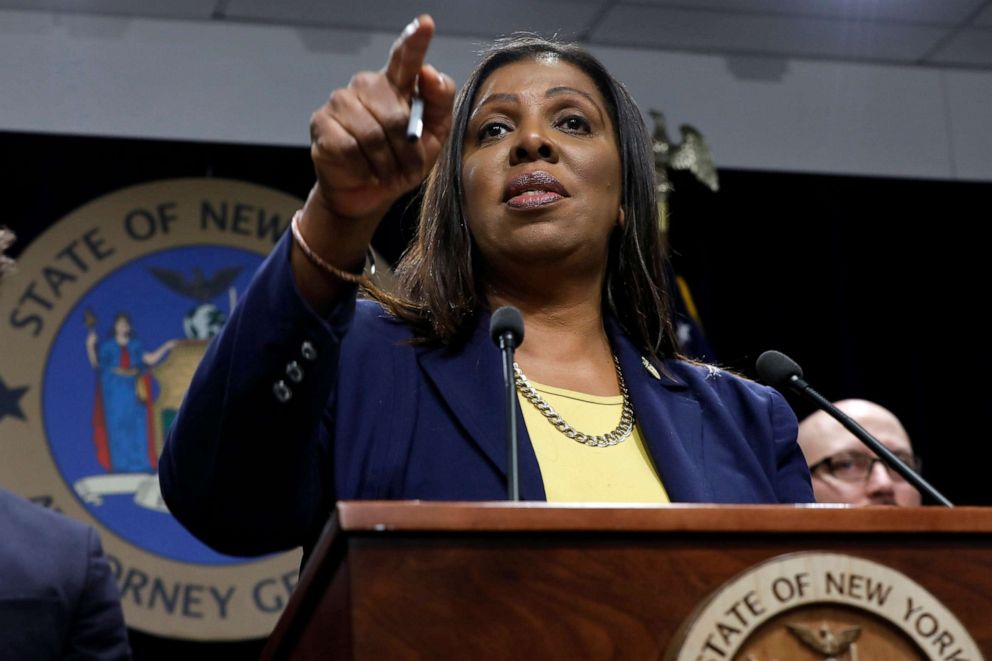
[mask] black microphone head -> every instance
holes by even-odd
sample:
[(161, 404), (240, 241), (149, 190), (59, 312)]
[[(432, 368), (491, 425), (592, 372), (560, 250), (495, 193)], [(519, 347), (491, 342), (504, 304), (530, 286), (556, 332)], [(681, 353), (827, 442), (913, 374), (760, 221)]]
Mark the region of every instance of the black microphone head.
[(766, 383), (775, 387), (788, 386), (790, 381), (793, 377), (802, 378), (803, 374), (802, 370), (798, 364), (783, 353), (773, 350), (769, 350), (761, 354), (757, 360), (756, 365), (757, 371), (761, 379)]
[(493, 341), (498, 347), (500, 344), (500, 338), (507, 333), (511, 334), (513, 348), (517, 347), (522, 343), (524, 335), (524, 324), (522, 316), (519, 310), (512, 306), (504, 306), (499, 308), (493, 313), (490, 323), (490, 334)]

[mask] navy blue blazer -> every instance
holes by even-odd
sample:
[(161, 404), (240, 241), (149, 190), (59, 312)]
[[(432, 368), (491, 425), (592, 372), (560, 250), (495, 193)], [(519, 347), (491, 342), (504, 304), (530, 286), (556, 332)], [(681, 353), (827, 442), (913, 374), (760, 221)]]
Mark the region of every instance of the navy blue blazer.
[(64, 659), (129, 659), (130, 653), (119, 594), (96, 532), (92, 527), (65, 517), (0, 489), (0, 659), (7, 661), (33, 661)]
[[(312, 545), (337, 499), (501, 500), (506, 498), (501, 360), (488, 335), (488, 315), (481, 314), (469, 342), (458, 349), (412, 345), (410, 329), (372, 302), (347, 300), (325, 319), (315, 315), (297, 292), (289, 264), (289, 239), (285, 236), (260, 269), (219, 336), (211, 344), (195, 376), (166, 443), (160, 463), (161, 487), (169, 508), (194, 534), (223, 553), (252, 554)], [(726, 503), (812, 502), (808, 470), (796, 442), (796, 416), (776, 391), (717, 369), (671, 360), (656, 364), (658, 379), (643, 365), (642, 354), (612, 319), (606, 329), (622, 368), (637, 420), (656, 467), (672, 501)], [(539, 467), (521, 416), (519, 426), (521, 496), (529, 501), (545, 499)]]

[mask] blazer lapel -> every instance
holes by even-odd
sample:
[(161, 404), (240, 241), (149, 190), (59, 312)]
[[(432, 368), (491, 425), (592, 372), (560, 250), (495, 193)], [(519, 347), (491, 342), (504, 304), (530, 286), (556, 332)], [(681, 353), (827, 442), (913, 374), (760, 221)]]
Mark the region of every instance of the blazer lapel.
[(664, 369), (664, 363), (649, 358), (653, 372), (644, 365), (645, 355), (628, 339), (616, 321), (608, 317), (606, 325), (613, 349), (617, 354), (629, 392), (636, 419), (656, 467), (672, 502), (712, 502), (712, 491), (705, 472), (702, 442), (702, 420), (699, 404), (689, 393), (685, 383)]
[[(704, 469), (702, 438), (702, 418), (698, 402), (689, 395), (687, 384), (665, 371), (662, 363), (652, 359), (651, 363), (661, 378), (655, 378), (642, 362), (643, 353), (630, 341), (612, 318), (607, 318), (606, 329), (622, 369), (638, 424), (662, 481), (673, 502), (713, 502), (712, 491)], [(442, 346), (418, 349), (419, 364), (438, 390), (454, 417), (493, 466), (506, 476), (507, 453), (505, 439), (503, 379), (500, 352), (492, 343), (488, 333), (489, 314), (480, 314), (474, 333), (465, 345), (455, 351)], [(516, 400), (521, 498), (528, 500), (542, 500), (546, 498), (538, 464), (519, 406)]]
[[(435, 385), (454, 417), (467, 432), (482, 453), (505, 476), (507, 472), (507, 455), (504, 413), (504, 389), (501, 352), (494, 346), (488, 333), (489, 317), (488, 313), (480, 313), (476, 329), (467, 344), (453, 351), (445, 347), (432, 347), (418, 350), (418, 359), (421, 367)], [(545, 500), (545, 494), (538, 463), (517, 401), (517, 418), (519, 472), (521, 497), (526, 500)]]

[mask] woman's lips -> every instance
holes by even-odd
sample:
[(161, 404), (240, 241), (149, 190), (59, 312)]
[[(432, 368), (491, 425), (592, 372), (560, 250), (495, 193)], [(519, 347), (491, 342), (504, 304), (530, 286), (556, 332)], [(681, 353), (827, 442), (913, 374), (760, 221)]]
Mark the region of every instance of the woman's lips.
[(507, 200), (507, 205), (513, 208), (530, 208), (542, 206), (553, 203), (564, 198), (561, 194), (551, 191), (532, 190), (516, 195)]
[(521, 209), (535, 208), (552, 204), (568, 196), (568, 192), (558, 180), (548, 172), (540, 170), (519, 174), (508, 182), (504, 191), (504, 202), (512, 208)]

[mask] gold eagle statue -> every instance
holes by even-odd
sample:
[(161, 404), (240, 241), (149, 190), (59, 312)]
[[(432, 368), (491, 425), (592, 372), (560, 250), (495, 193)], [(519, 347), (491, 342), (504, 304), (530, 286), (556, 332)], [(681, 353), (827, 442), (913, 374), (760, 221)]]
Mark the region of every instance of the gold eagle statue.
[(652, 138), (652, 147), (657, 183), (659, 214), (659, 223), (663, 232), (668, 230), (667, 205), (667, 197), (673, 188), (668, 174), (669, 170), (688, 170), (698, 180), (714, 192), (719, 191), (719, 182), (717, 172), (708, 147), (701, 133), (692, 126), (684, 124), (680, 126), (682, 142), (678, 144), (672, 144), (667, 131), (667, 123), (662, 112), (652, 109), (648, 111), (653, 120), (654, 128)]

